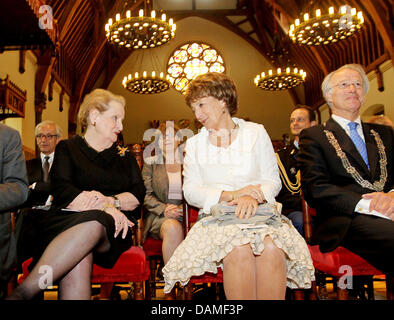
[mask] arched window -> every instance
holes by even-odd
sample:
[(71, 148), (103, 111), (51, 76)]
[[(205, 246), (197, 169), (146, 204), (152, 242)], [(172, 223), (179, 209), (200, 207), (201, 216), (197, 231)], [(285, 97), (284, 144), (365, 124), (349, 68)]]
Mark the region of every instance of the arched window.
[(198, 75), (209, 72), (218, 72), (223, 73), (225, 70), (224, 62), (222, 57), (218, 52), (218, 51), (211, 46), (207, 44), (199, 42), (191, 42), (178, 47), (173, 53), (170, 58), (167, 65), (167, 73), (169, 77), (169, 80), (175, 89), (183, 93), (186, 89), (191, 80), (193, 80)]

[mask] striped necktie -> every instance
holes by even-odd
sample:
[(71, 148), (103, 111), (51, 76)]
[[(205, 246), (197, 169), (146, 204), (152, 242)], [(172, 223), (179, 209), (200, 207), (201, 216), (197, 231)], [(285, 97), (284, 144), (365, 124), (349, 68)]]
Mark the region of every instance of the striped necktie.
[(364, 141), (360, 136), (357, 131), (357, 126), (360, 125), (356, 122), (349, 122), (348, 125), (350, 129), (350, 137), (352, 140), (355, 146), (359, 152), (369, 169), (369, 165), (367, 152), (366, 145)]

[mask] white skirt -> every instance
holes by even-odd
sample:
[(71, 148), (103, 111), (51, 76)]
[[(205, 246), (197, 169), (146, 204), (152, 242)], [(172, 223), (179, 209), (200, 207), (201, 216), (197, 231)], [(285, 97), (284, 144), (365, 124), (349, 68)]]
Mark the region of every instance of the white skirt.
[(206, 218), (201, 219), (192, 227), (184, 241), (179, 245), (170, 259), (163, 269), (165, 283), (164, 292), (169, 293), (175, 284), (179, 281), (182, 286), (186, 285), (192, 276), (199, 276), (206, 272), (217, 273), (217, 267), (223, 267), (222, 262), (224, 257), (233, 250), (234, 247), (244, 245), (249, 243), (255, 255), (260, 255), (264, 249), (264, 238), (269, 235), (274, 244), (284, 252), (286, 257), (287, 273), (287, 286), (290, 288), (311, 288), (311, 282), (315, 279), (313, 263), (306, 243), (304, 239), (285, 216), (280, 216), (277, 224), (271, 225), (264, 224), (255, 226), (236, 224), (221, 226), (216, 223), (204, 225), (202, 223)]

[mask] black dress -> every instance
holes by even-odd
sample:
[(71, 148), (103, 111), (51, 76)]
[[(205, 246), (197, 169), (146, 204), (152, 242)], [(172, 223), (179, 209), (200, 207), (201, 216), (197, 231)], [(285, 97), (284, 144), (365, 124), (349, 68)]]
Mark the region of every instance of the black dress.
[[(38, 215), (40, 229), (37, 239), (37, 245), (34, 254), (34, 262), (36, 262), (51, 241), (62, 232), (80, 223), (94, 220), (99, 222), (105, 227), (110, 246), (109, 251), (100, 254), (93, 252), (94, 263), (106, 268), (111, 268), (122, 253), (132, 245), (131, 228), (123, 240), (120, 234), (114, 239), (115, 228), (114, 221), (111, 215), (99, 210), (92, 210), (79, 212), (63, 210), (83, 191), (98, 191), (107, 196), (128, 192), (132, 193), (142, 205), (145, 194), (145, 189), (138, 164), (133, 154), (129, 151), (123, 153), (118, 150), (115, 143), (112, 147), (101, 152), (97, 152), (89, 146), (82, 137), (76, 136), (71, 139), (60, 141), (56, 148), (54, 160), (50, 173), (53, 200), (51, 209)], [(133, 222), (141, 216), (141, 209), (139, 205), (135, 210), (123, 213)]]

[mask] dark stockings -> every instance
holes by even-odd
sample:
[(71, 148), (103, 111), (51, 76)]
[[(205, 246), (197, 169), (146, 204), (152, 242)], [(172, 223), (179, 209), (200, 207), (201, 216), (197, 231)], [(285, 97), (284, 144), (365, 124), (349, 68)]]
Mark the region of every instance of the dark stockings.
[(79, 224), (59, 234), (48, 246), (42, 255), (40, 259), (27, 278), (14, 291), (7, 299), (31, 299), (51, 282), (59, 281), (59, 299), (90, 299), (91, 291), (90, 277), (92, 268), (92, 251), (95, 250), (99, 252), (105, 251), (109, 249), (109, 243), (107, 238), (105, 229), (99, 222), (93, 221), (83, 223)]

